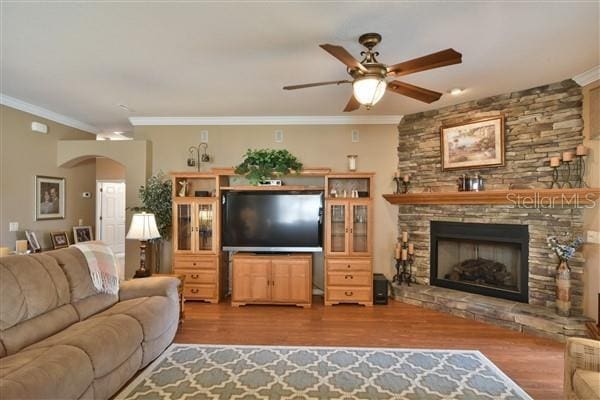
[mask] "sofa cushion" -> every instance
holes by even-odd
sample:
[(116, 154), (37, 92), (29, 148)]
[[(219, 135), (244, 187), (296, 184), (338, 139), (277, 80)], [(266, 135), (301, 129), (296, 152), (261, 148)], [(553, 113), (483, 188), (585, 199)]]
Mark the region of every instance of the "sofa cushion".
[(86, 391), (94, 379), (92, 365), (84, 351), (75, 347), (62, 345), (54, 347), (26, 350), (0, 360), (0, 398), (4, 400), (15, 399), (77, 399)]
[(93, 284), (85, 257), (81, 251), (74, 247), (46, 252), (46, 255), (55, 259), (58, 264), (62, 269), (68, 280), (72, 304), (76, 309), (79, 314), (80, 320), (83, 320), (94, 314), (106, 309), (118, 301), (118, 295), (102, 294), (98, 293)]
[(70, 293), (67, 278), (53, 258), (46, 255), (32, 255), (30, 256), (12, 256), (0, 258), (0, 305), (0, 330), (5, 330), (22, 322), (45, 313), (70, 302)]
[(144, 337), (143, 341), (150, 341), (162, 335), (173, 323), (178, 321), (179, 317), (178, 312), (179, 308), (178, 303), (167, 297), (158, 296), (152, 297), (144, 297), (123, 301), (116, 304), (109, 309), (93, 317), (91, 319), (115, 315), (126, 315), (137, 320), (142, 329)]
[(600, 399), (600, 372), (578, 369), (574, 372), (572, 383), (574, 391), (578, 399)]
[(79, 321), (79, 317), (73, 306), (69, 304), (67, 304), (31, 319), (22, 322), (6, 330), (0, 331), (0, 338), (7, 355), (13, 354), (24, 348), (59, 332), (71, 325)]
[(126, 360), (140, 347), (143, 339), (142, 329), (137, 320), (127, 315), (118, 314), (99, 318), (94, 318), (79, 322), (60, 332), (27, 348), (32, 349), (47, 348), (59, 345), (69, 345), (83, 350), (90, 359), (94, 370), (94, 377), (101, 377), (109, 373)]

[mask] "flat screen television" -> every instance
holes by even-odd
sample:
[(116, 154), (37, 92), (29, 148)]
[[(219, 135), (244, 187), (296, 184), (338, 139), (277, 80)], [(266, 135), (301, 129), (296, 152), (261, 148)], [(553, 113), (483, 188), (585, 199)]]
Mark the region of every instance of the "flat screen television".
[(222, 243), (224, 251), (287, 252), (315, 252), (322, 251), (323, 205), (323, 192), (249, 191), (228, 192), (223, 196), (222, 219)]

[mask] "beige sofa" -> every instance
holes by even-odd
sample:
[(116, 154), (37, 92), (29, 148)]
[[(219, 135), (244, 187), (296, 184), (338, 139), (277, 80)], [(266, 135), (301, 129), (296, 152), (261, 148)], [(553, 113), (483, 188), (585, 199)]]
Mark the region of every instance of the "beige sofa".
[(173, 341), (178, 325), (179, 304), (177, 289), (180, 280), (169, 277), (146, 278), (123, 282), (118, 295), (98, 294), (93, 286), (85, 258), (77, 248), (69, 248), (35, 255), (0, 257), (0, 399), (107, 399), (116, 393), (137, 371), (150, 363)]
[(565, 351), (564, 386), (565, 398), (569, 400), (575, 399), (580, 400), (596, 400), (600, 399), (600, 341), (581, 338), (568, 338)]

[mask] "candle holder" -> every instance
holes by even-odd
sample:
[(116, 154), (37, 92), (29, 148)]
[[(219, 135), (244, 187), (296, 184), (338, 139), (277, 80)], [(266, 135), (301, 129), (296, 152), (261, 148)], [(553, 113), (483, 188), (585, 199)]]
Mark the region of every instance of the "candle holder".
[(555, 187), (560, 189), (561, 187), (561, 185), (559, 181), (559, 175), (558, 170), (559, 166), (550, 167), (552, 168), (552, 181), (550, 186), (550, 190), (551, 189)]
[(584, 188), (589, 186), (584, 182), (585, 171), (585, 155), (576, 155), (575, 172), (575, 187), (578, 188)]
[(395, 195), (396, 194), (400, 194), (401, 192), (400, 186), (402, 182), (403, 182), (401, 177), (394, 177), (393, 179), (396, 185)]
[[(392, 279), (392, 283), (396, 283), (399, 285), (406, 283), (408, 287), (413, 281), (412, 266), (414, 262), (414, 254), (407, 254), (407, 259), (403, 261), (400, 257), (395, 259), (395, 265), (396, 273)], [(408, 242), (402, 242), (402, 250), (408, 250)]]
[(404, 194), (408, 193), (408, 188), (410, 184), (410, 181), (406, 181), (402, 180), (402, 194)]
[(567, 167), (567, 172), (565, 181), (562, 186), (564, 188), (568, 186), (570, 188), (572, 188), (573, 187), (570, 181), (571, 179), (571, 169), (570, 165), (572, 161), (570, 160), (568, 161), (563, 161), (564, 165), (565, 163)]

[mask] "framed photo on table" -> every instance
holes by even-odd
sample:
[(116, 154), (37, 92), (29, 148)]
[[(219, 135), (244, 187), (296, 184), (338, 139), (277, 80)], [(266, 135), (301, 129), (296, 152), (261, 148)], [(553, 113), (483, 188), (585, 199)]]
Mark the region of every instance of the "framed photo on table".
[(28, 230), (25, 231), (26, 238), (32, 251), (32, 252), (36, 253), (41, 251), (41, 245), (40, 245), (36, 235), (35, 232)]
[(93, 240), (92, 230), (91, 226), (76, 226), (78, 227), (73, 227), (74, 244), (75, 243), (85, 242)]
[(442, 126), (440, 134), (442, 169), (444, 171), (460, 169), (504, 166), (504, 116), (491, 117), (450, 126)]
[(60, 232), (51, 232), (50, 234), (54, 250), (55, 249), (59, 249), (68, 247), (70, 245), (68, 237), (67, 232), (62, 231)]
[(65, 178), (43, 176), (37, 175), (35, 178), (35, 220), (65, 219)]

